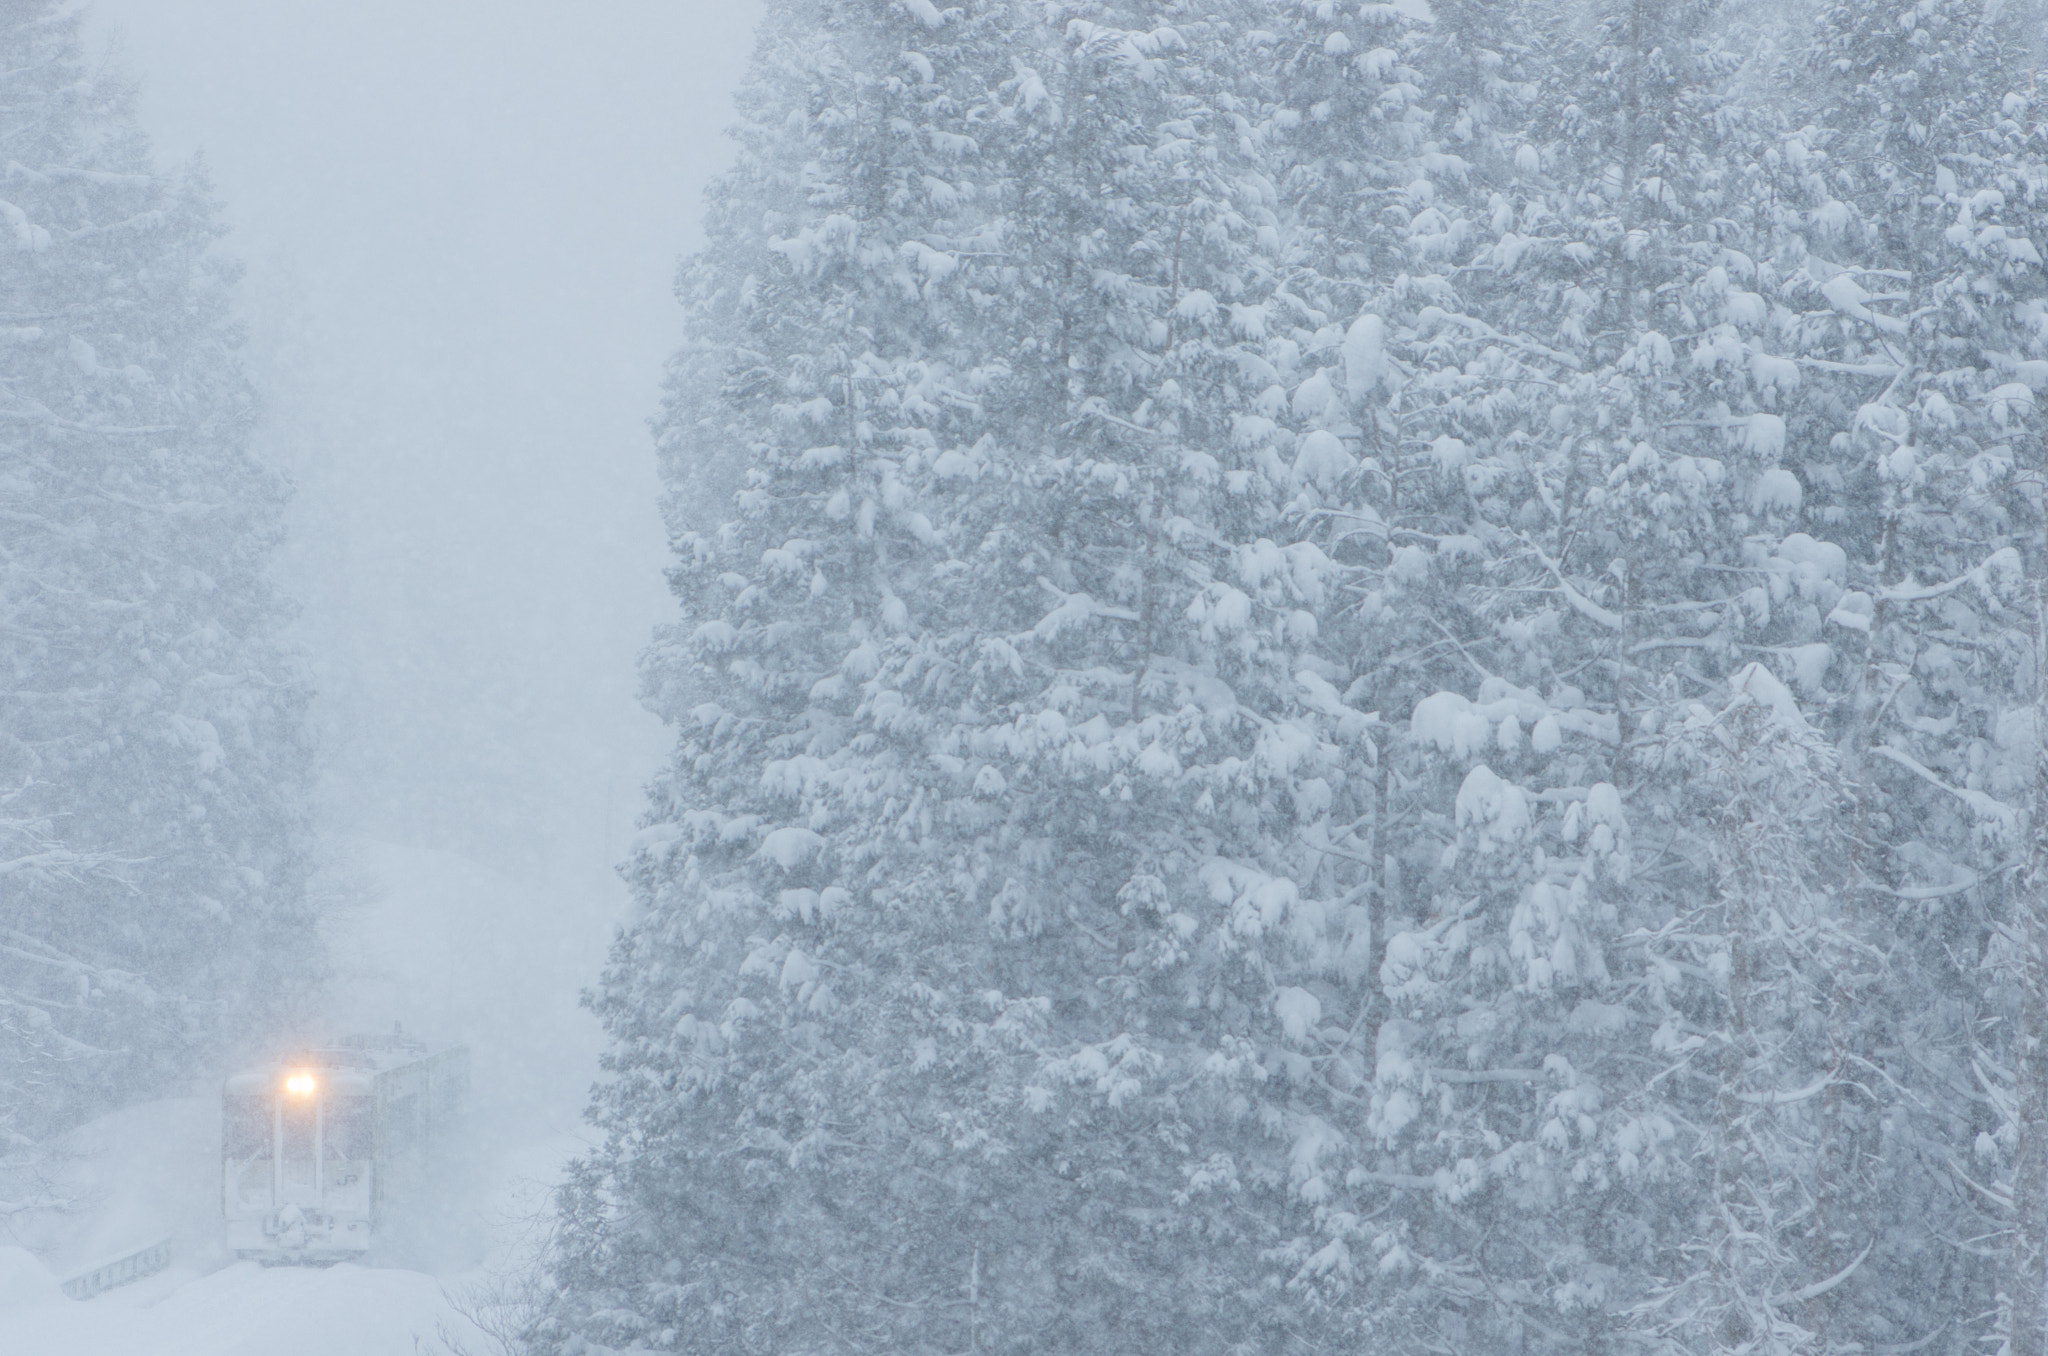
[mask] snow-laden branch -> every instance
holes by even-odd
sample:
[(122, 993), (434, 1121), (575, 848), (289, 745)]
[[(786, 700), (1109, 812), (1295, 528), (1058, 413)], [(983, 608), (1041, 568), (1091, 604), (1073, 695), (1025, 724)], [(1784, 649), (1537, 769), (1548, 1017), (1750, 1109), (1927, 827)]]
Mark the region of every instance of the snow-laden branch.
[(1857, 1270), (1873, 1249), (1875, 1240), (1871, 1241), (1847, 1266), (1828, 1278), (1797, 1290), (1770, 1296), (1766, 1302), (1773, 1306), (1780, 1306), (1801, 1303), (1817, 1298), (1833, 1290), (1846, 1280)]
[(1510, 1069), (1490, 1070), (1457, 1070), (1431, 1067), (1428, 1071), (1429, 1077), (1436, 1081), (1454, 1084), (1513, 1083), (1542, 1083), (1546, 1076), (1541, 1070)]
[(1907, 769), (1930, 784), (1962, 801), (1985, 818), (1994, 820), (2008, 830), (2017, 826), (2018, 810), (1981, 791), (1953, 786), (1910, 755), (1889, 745), (1875, 745), (1871, 751)]
[(1898, 586), (1880, 589), (1877, 596), (1884, 601), (1905, 602), (1927, 601), (1948, 595), (1968, 584), (1983, 584), (1991, 572), (2005, 565), (2016, 576), (2022, 568), (2016, 551), (2009, 547), (2003, 548), (1959, 576), (1939, 584), (1920, 586)]
[(1618, 614), (1596, 603), (1577, 590), (1566, 577), (1561, 567), (1529, 539), (1524, 536), (1523, 541), (1555, 580), (1570, 605), (1584, 616), (1602, 626), (1617, 631), (1624, 629), (1624, 622)]
[(82, 181), (102, 185), (137, 187), (152, 187), (158, 180), (150, 175), (86, 169), (55, 165), (46, 165), (37, 170), (15, 161), (10, 161), (5, 169), (8, 179), (24, 178), (37, 182), (64, 180)]
[(1907, 1356), (1926, 1347), (1947, 1330), (1950, 1325), (1944, 1322), (1919, 1339), (1909, 1343), (1885, 1345), (1875, 1345), (1869, 1348), (1874, 1356)]
[(49, 871), (68, 872), (92, 864), (91, 860), (68, 849), (55, 847), (0, 861), (0, 877), (23, 872)]
[(12, 228), (17, 248), (24, 251), (35, 252), (47, 249), (50, 239), (49, 231), (34, 224), (19, 206), (0, 199), (0, 219), (4, 219)]
[(1950, 1157), (1947, 1162), (1953, 1174), (1965, 1184), (1985, 1197), (2003, 1210), (2010, 1210), (2013, 1206), (2013, 1198), (2008, 1194), (1977, 1182), (1964, 1171), (1954, 1158)]
[(180, 431), (177, 425), (166, 424), (131, 426), (93, 425), (63, 418), (39, 403), (31, 402), (28, 410), (0, 409), (0, 417), (26, 423), (39, 423), (69, 431), (114, 436), (147, 436)]
[(1982, 876), (1972, 873), (1966, 879), (1949, 885), (1895, 889), (1883, 886), (1874, 886), (1876, 892), (1907, 901), (1924, 901), (1943, 898), (1968, 891), (1982, 882)]
[(1581, 363), (1577, 358), (1522, 337), (1504, 334), (1493, 326), (1477, 318), (1449, 311), (1437, 306), (1426, 306), (1417, 314), (1417, 328), (1433, 320), (1457, 324), (1481, 339), (1505, 345), (1557, 363), (1573, 371), (1581, 371)]
[(1794, 360), (1800, 365), (1820, 371), (1833, 372), (1846, 375), (1894, 378), (1902, 371), (1902, 365), (1893, 363), (1850, 363), (1807, 357), (1799, 357)]
[(68, 241), (75, 241), (132, 229), (155, 229), (164, 223), (167, 214), (157, 209), (151, 209), (114, 222), (83, 227), (67, 232), (64, 237)]
[(1833, 1080), (1832, 1074), (1825, 1074), (1806, 1088), (1790, 1091), (1754, 1092), (1733, 1091), (1731, 1095), (1744, 1102), (1755, 1105), (1781, 1105), (1794, 1103), (1808, 1099), (1823, 1091)]
[(125, 1052), (119, 1050), (95, 1046), (72, 1036), (57, 1028), (50, 1020), (52, 1011), (77, 1005), (26, 1002), (5, 990), (0, 990), (0, 1009), (8, 1009), (25, 1014), (27, 1023), (34, 1029), (36, 1040), (53, 1046), (70, 1058), (94, 1058), (111, 1057)]
[(1874, 311), (1867, 304), (1872, 301), (1900, 299), (1894, 296), (1871, 294), (1842, 272), (1820, 284), (1819, 291), (1835, 311), (1870, 324), (1884, 333), (1905, 336), (1910, 331), (1906, 321)]
[(1042, 576), (1038, 582), (1059, 600), (1056, 606), (1036, 623), (1032, 633), (1043, 639), (1052, 639), (1065, 627), (1099, 617), (1128, 621), (1141, 620), (1134, 610), (1100, 604), (1085, 592), (1067, 593)]
[(1085, 417), (1092, 417), (1127, 430), (1147, 437), (1158, 438), (1165, 436), (1160, 430), (1149, 428), (1109, 412), (1104, 402), (1099, 397), (1085, 402), (1078, 412)]

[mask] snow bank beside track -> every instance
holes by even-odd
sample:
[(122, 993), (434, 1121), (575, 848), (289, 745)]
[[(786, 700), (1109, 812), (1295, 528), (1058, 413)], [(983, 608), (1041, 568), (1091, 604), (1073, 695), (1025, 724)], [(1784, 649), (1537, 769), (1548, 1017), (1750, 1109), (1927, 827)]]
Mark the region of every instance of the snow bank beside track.
[(177, 1270), (83, 1303), (65, 1299), (52, 1282), (39, 1287), (31, 1276), (21, 1283), (1, 1257), (0, 1346), (12, 1356), (277, 1356), (487, 1356), (495, 1350), (489, 1338), (464, 1316), (440, 1282), (424, 1273), (343, 1265), (326, 1268), (267, 1268), (243, 1262), (206, 1276)]

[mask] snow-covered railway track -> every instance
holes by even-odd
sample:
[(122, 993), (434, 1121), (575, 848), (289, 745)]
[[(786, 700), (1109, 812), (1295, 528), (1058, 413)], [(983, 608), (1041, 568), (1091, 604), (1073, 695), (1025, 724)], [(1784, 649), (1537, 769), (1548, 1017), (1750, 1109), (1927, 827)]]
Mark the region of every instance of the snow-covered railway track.
[(75, 1272), (59, 1283), (63, 1293), (73, 1300), (85, 1300), (116, 1287), (162, 1271), (170, 1262), (172, 1250), (171, 1238), (163, 1237)]

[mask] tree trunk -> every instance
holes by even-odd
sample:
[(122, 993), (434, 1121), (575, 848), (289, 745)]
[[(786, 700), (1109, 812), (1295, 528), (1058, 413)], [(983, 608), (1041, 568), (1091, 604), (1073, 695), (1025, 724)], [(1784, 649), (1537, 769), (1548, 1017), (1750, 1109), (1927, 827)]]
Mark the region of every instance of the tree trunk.
[(2043, 1231), (2048, 1224), (2048, 1041), (2047, 986), (2043, 982), (2044, 900), (2039, 829), (2021, 899), (2027, 939), (2025, 1005), (2018, 1049), (2017, 1138), (2012, 1186), (2014, 1213), (2007, 1287), (2010, 1306), (2009, 1356), (2048, 1356), (2048, 1278), (2044, 1278)]
[[(2048, 1227), (2048, 748), (2037, 747), (2023, 868), (2016, 886), (2014, 923), (2022, 970), (2020, 1027), (2016, 1034), (2017, 1091), (2016, 1104), (2017, 1138), (2012, 1186), (2014, 1216), (2009, 1258), (2009, 1356), (2048, 1356), (2048, 1257), (2044, 1257), (2043, 1234)], [(2037, 606), (2036, 740), (2048, 739), (2048, 693), (2039, 686), (2048, 671), (2048, 599)]]

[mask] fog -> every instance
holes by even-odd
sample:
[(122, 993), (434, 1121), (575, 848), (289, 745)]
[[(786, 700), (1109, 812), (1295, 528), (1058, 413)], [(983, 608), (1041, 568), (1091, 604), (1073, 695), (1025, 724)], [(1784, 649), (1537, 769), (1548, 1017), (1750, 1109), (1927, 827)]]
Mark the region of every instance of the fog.
[[(2048, 0), (1361, 3), (948, 0), (15, 0), (0, 12), (0, 783), (0, 1354), (567, 1356), (593, 1352), (1443, 1351), (1568, 1356), (1590, 1350), (2048, 1354), (2048, 497), (2048, 117), (2034, 61)], [(715, 530), (662, 539), (662, 489)], [(205, 165), (219, 211), (158, 166)]]
[(335, 1022), (410, 1020), (437, 1035), (471, 1038), (517, 1014), (524, 1049), (479, 1050), (480, 1076), (505, 1058), (557, 1057), (539, 1081), (558, 1113), (587, 1080), (595, 1026), (573, 1010), (576, 988), (593, 978), (621, 892), (613, 871), (663, 739), (636, 699), (635, 656), (667, 604), (648, 420), (678, 324), (669, 286), (677, 256), (694, 246), (703, 185), (728, 156), (722, 129), (756, 8), (701, 0), (404, 0), (105, 0), (89, 10), (96, 47), (137, 81), (138, 114), (166, 164), (203, 156), (233, 232), (222, 248), (247, 266), (237, 298), (265, 414), (257, 448), (298, 486), (279, 568), (304, 612), (295, 631), (317, 690), (321, 831), (347, 895), (335, 922)]
[(317, 678), (329, 828), (470, 857), (580, 891), (611, 891), (609, 866), (662, 741), (634, 697), (634, 657), (665, 605), (655, 479), (645, 426), (677, 327), (669, 286), (676, 257), (694, 243), (703, 184), (728, 155), (721, 131), (755, 11), (751, 4), (466, 0), (335, 4), (268, 0), (105, 0), (90, 11), (118, 63), (139, 78), (139, 113), (167, 163), (203, 155), (234, 231), (224, 248), (248, 266), (239, 301), (251, 338), (247, 357), (268, 408), (262, 447), (299, 485), (284, 578), (305, 609), (298, 633)]

